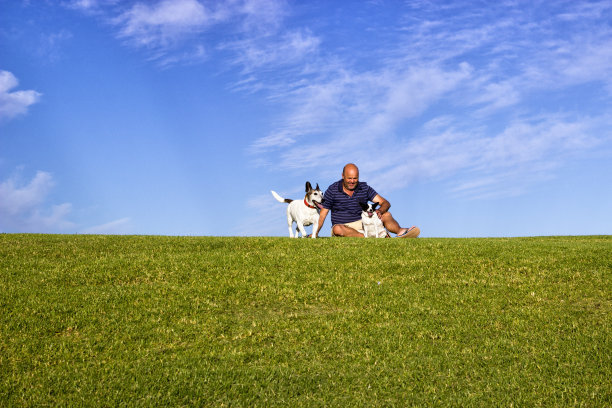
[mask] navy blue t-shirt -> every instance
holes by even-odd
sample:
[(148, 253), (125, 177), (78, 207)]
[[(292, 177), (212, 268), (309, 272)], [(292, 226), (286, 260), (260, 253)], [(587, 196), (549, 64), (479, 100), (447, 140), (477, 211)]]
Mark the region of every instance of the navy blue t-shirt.
[(362, 208), (359, 203), (364, 202), (372, 201), (377, 194), (375, 190), (364, 182), (359, 181), (354, 191), (352, 197), (347, 194), (343, 191), (343, 180), (341, 179), (328, 187), (324, 194), (324, 200), (321, 206), (331, 211), (331, 219), (332, 225), (349, 223), (361, 219)]

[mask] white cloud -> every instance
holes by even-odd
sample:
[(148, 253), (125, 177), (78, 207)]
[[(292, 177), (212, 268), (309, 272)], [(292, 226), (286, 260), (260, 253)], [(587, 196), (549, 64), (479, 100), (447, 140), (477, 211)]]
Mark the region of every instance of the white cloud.
[(590, 18), (599, 18), (608, 10), (612, 9), (612, 5), (607, 1), (601, 1), (597, 2), (579, 2), (571, 3), (568, 11), (558, 14), (557, 19), (574, 22)]
[(569, 81), (573, 83), (580, 83), (601, 80), (606, 82), (608, 87), (612, 90), (612, 39), (612, 30), (607, 33), (608, 40), (594, 43), (582, 42), (573, 45), (579, 48), (574, 50), (559, 64), (561, 74)]
[[(290, 33), (280, 40), (274, 37), (285, 14), (285, 3), (278, 0), (237, 0), (222, 2), (206, 2), (195, 0), (162, 0), (154, 2), (139, 2), (126, 9), (119, 7), (108, 7), (107, 13), (112, 24), (118, 28), (118, 36), (133, 46), (148, 49), (151, 54), (149, 59), (166, 66), (204, 61), (209, 55), (211, 50), (224, 50), (231, 49), (242, 54), (235, 59), (246, 65), (252, 65), (256, 61), (261, 64), (271, 60), (277, 60), (282, 56), (290, 60), (298, 58), (314, 46), (314, 39), (300, 32)], [(99, 8), (99, 3), (88, 0), (82, 0), (82, 9)], [(223, 39), (227, 37), (236, 38), (231, 43)]]
[(501, 108), (514, 105), (520, 101), (520, 92), (516, 89), (516, 85), (507, 80), (498, 83), (492, 82), (485, 83), (479, 91), (480, 95), (476, 95), (473, 101), (474, 104), (481, 104), (485, 106), (477, 113), (485, 114)]
[(519, 166), (508, 170), (491, 174), (486, 174), (476, 178), (471, 177), (466, 180), (461, 179), (457, 180), (457, 184), (451, 184), (449, 191), (452, 196), (470, 200), (476, 200), (502, 198), (514, 197), (523, 194), (535, 185), (551, 179), (558, 166), (553, 163), (533, 164), (524, 168)]
[(123, 218), (99, 225), (80, 230), (77, 224), (69, 219), (73, 212), (73, 207), (71, 203), (53, 204), (49, 203), (49, 195), (57, 183), (49, 172), (38, 171), (32, 179), (23, 181), (21, 167), (15, 174), (0, 182), (0, 232), (19, 233), (73, 233), (77, 232), (89, 234), (121, 234), (128, 233), (131, 228), (131, 218)]
[(131, 228), (131, 219), (126, 217), (106, 223), (84, 229), (79, 233), (88, 234), (124, 234), (128, 232)]
[(273, 67), (278, 70), (279, 66), (288, 65), (292, 65), (301, 62), (307, 57), (316, 53), (320, 44), (320, 39), (308, 32), (298, 31), (293, 31), (283, 34), (282, 36), (269, 38), (251, 38), (225, 45), (222, 48), (233, 50), (237, 55), (233, 62), (243, 68), (245, 73), (259, 69)]
[(227, 15), (236, 14), (242, 16), (241, 29), (243, 32), (258, 35), (266, 35), (276, 33), (280, 27), (287, 13), (287, 6), (285, 0), (248, 0), (238, 1), (234, 0), (222, 4)]
[[(236, 0), (224, 2), (207, 2), (192, 0), (162, 1), (132, 3), (128, 8), (112, 7), (113, 20), (122, 39), (150, 51), (150, 59), (164, 66), (202, 60), (217, 52), (241, 72), (232, 89), (258, 93), (278, 107), (278, 114), (266, 135), (255, 137), (248, 148), (255, 163), (272, 164), (282, 172), (291, 167), (328, 174), (347, 161), (357, 161), (365, 169), (378, 171), (376, 181), (388, 188), (402, 188), (414, 180), (450, 178), (461, 172), (466, 178), (457, 192), (478, 190), (484, 198), (487, 189), (503, 194), (500, 181), (530, 172), (551, 174), (559, 164), (577, 152), (586, 152), (609, 136), (610, 119), (604, 116), (607, 100), (596, 104), (591, 118), (577, 118), (571, 106), (563, 105), (567, 88), (602, 83), (612, 95), (612, 33), (606, 18), (612, 7), (608, 1), (581, 3), (501, 2), (478, 8), (467, 1), (444, 4), (433, 2), (413, 2), (405, 5), (405, 13), (387, 17), (385, 27), (372, 34), (381, 41), (351, 44), (350, 35), (332, 38), (336, 30), (319, 31), (331, 21), (309, 21), (305, 18), (286, 21), (295, 16), (283, 0)], [(90, 8), (103, 3), (91, 0), (79, 0), (81, 8)], [(353, 27), (346, 23), (340, 31)]]
[(73, 206), (69, 203), (48, 206), (46, 202), (49, 193), (55, 184), (52, 175), (46, 172), (38, 171), (32, 180), (22, 184), (17, 176), (10, 177), (0, 183), (0, 230), (4, 232), (62, 232), (74, 228), (75, 224), (67, 219)]
[(58, 61), (61, 57), (63, 43), (72, 38), (72, 33), (64, 29), (63, 29), (58, 32), (41, 35), (36, 52), (38, 56), (51, 63)]
[(134, 45), (150, 47), (166, 47), (184, 36), (201, 31), (213, 18), (210, 13), (202, 4), (195, 0), (164, 0), (153, 5), (138, 3), (129, 10), (123, 13), (116, 19), (116, 23), (121, 26), (120, 37), (129, 39)]
[(31, 211), (42, 203), (47, 195), (54, 185), (52, 175), (46, 172), (38, 171), (35, 176), (27, 185), (18, 187), (16, 178), (10, 178), (0, 183), (0, 195), (2, 199), (0, 202), (0, 212), (8, 216), (14, 216)]
[(66, 3), (65, 3), (68, 7), (85, 11), (93, 9), (98, 7), (100, 1), (96, 0), (73, 0)]
[(40, 100), (41, 94), (32, 90), (9, 92), (14, 88), (18, 86), (18, 79), (10, 72), (0, 70), (0, 120), (8, 120), (22, 114), (25, 114), (30, 106)]
[[(490, 135), (490, 129), (485, 128), (475, 131), (460, 117), (449, 125), (432, 128), (425, 126), (419, 136), (387, 146), (390, 153), (382, 152), (374, 158), (385, 164), (371, 180), (385, 192), (401, 189), (413, 182), (440, 178), (449, 179), (461, 178), (462, 182), (448, 190), (455, 195), (486, 197), (509, 195), (517, 195), (533, 184), (553, 177), (555, 170), (567, 160), (582, 155), (606, 140), (610, 140), (612, 135), (603, 129), (612, 127), (611, 117), (569, 119), (553, 115), (548, 117), (526, 118), (511, 123), (498, 133)], [(372, 163), (373, 158), (363, 160), (365, 169), (376, 168)], [(466, 126), (465, 130), (457, 130), (457, 126)], [(368, 157), (362, 152), (362, 157)]]
[(61, 232), (72, 232), (70, 230), (75, 228), (75, 224), (67, 219), (72, 211), (72, 205), (68, 203), (57, 205), (52, 205), (50, 209), (38, 208), (33, 212), (29, 219), (25, 220), (24, 227), (23, 225), (25, 231), (34, 232), (48, 232), (52, 233)]
[[(397, 28), (396, 40), (381, 42), (375, 52), (376, 60), (343, 55), (320, 49), (327, 39), (320, 35), (317, 63), (320, 69), (314, 73), (308, 70), (313, 65), (301, 64), (305, 71), (289, 81), (277, 75), (277, 84), (266, 87), (282, 108), (277, 122), (268, 134), (254, 140), (250, 148), (256, 162), (282, 170), (295, 169), (326, 174), (350, 160), (358, 163), (364, 172), (377, 175), (370, 179), (386, 190), (400, 189), (417, 180), (440, 180), (462, 176), (461, 187), (451, 193), (476, 193), (480, 197), (521, 194), (531, 184), (520, 179), (546, 181), (564, 162), (593, 150), (601, 143), (609, 143), (611, 121), (605, 112), (606, 101), (595, 105), (590, 117), (578, 117), (573, 106), (563, 106), (566, 87), (600, 82), (612, 90), (612, 47), (609, 27), (601, 19), (612, 7), (603, 2), (573, 10), (575, 20), (584, 19), (569, 28), (558, 22), (569, 17), (559, 12), (564, 6), (551, 9), (538, 3), (527, 11), (512, 2), (485, 8), (458, 7), (452, 11), (433, 3), (416, 5)], [(290, 91), (277, 92), (283, 86)], [(361, 52), (347, 46), (350, 51)]]
[(80, 11), (86, 14), (91, 15), (102, 14), (105, 7), (113, 6), (122, 1), (120, 0), (65, 0), (62, 4), (68, 8)]
[[(251, 197), (247, 200), (245, 206), (251, 215), (245, 219), (241, 219), (239, 224), (232, 229), (231, 234), (243, 236), (270, 236), (275, 235), (288, 236), (288, 229), (286, 213), (287, 211), (287, 204), (277, 202), (269, 192)], [(304, 195), (304, 188), (299, 188), (288, 191), (277, 191), (283, 198), (298, 199), (303, 199)], [(306, 228), (310, 234), (312, 226)], [(261, 220), (267, 220), (263, 223)]]
[[(340, 151), (349, 155), (367, 145), (370, 152), (400, 124), (404, 121), (422, 113), (433, 103), (458, 86), (470, 76), (470, 66), (461, 63), (454, 71), (443, 71), (435, 67), (410, 67), (404, 70), (392, 68), (370, 73), (356, 74), (345, 72), (330, 81), (307, 86), (289, 96), (292, 110), (287, 116), (283, 125), (278, 131), (255, 141), (250, 149), (255, 153), (276, 148), (287, 148), (281, 154), (280, 167), (317, 167), (322, 163), (335, 163)], [(316, 144), (308, 143), (314, 139)]]

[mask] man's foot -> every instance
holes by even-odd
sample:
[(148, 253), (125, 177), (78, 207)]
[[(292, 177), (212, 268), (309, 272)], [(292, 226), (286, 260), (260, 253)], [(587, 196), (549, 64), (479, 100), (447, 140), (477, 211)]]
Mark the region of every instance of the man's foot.
[(412, 226), (412, 227), (405, 229), (404, 229), (398, 233), (396, 238), (415, 238), (419, 236), (420, 234), (420, 230), (417, 226)]

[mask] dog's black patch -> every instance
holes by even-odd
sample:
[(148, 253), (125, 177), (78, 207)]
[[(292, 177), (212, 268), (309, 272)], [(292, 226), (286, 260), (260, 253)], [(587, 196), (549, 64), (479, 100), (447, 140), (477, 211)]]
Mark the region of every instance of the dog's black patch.
[(379, 204), (377, 203), (371, 203), (363, 202), (359, 202), (360, 205), (363, 211), (369, 213), (373, 213), (376, 209)]

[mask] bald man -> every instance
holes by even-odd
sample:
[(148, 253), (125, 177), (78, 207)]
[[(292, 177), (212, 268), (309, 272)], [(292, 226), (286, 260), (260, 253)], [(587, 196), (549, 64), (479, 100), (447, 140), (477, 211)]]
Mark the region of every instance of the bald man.
[(331, 235), (339, 237), (363, 237), (364, 233), (361, 218), (362, 209), (359, 203), (371, 201), (379, 204), (379, 208), (375, 211), (387, 230), (402, 238), (417, 238), (420, 233), (419, 227), (402, 228), (389, 212), (390, 203), (364, 182), (359, 182), (359, 170), (355, 164), (349, 163), (343, 167), (342, 179), (329, 186), (325, 192), (318, 224), (317, 237), (330, 210), (331, 211), (332, 231)]

